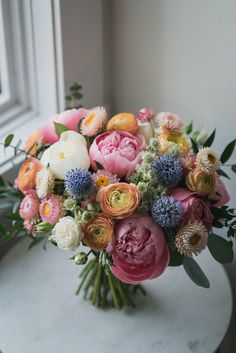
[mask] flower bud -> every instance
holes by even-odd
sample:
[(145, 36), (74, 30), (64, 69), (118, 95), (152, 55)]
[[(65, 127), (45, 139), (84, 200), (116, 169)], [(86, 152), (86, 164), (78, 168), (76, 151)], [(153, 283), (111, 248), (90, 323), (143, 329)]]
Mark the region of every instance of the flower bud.
[(81, 219), (83, 221), (88, 221), (93, 217), (93, 213), (91, 212), (86, 211), (84, 212), (83, 213)]
[(74, 261), (76, 265), (82, 265), (86, 264), (86, 263), (88, 259), (87, 254), (83, 252), (79, 252), (81, 253), (77, 253), (74, 258)]
[(97, 212), (98, 210), (98, 208), (96, 204), (89, 203), (87, 206), (87, 210), (90, 211)]
[(205, 145), (203, 144), (207, 141), (208, 137), (208, 132), (204, 130), (201, 130), (196, 138), (196, 142), (200, 145)]
[(51, 231), (53, 227), (49, 222), (45, 221), (46, 222), (42, 222), (36, 225), (36, 230), (39, 232), (49, 232)]
[(74, 210), (76, 206), (76, 200), (70, 197), (66, 199), (65, 198), (64, 205), (65, 209), (69, 211), (74, 211)]
[(139, 182), (137, 186), (140, 192), (144, 192), (146, 189), (146, 183), (144, 182)]

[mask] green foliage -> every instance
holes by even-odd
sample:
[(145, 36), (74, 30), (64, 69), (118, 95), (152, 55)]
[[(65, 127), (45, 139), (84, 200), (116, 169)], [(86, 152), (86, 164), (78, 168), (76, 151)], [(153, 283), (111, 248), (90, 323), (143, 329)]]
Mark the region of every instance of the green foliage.
[(66, 110), (75, 108), (77, 109), (81, 107), (83, 106), (78, 102), (83, 98), (82, 92), (81, 94), (82, 86), (78, 84), (75, 82), (69, 89), (69, 94), (65, 96), (66, 104)]
[(208, 240), (208, 248), (215, 260), (223, 264), (230, 263), (232, 262), (234, 256), (233, 249), (232, 245), (233, 245), (232, 241), (228, 241), (223, 238), (219, 236), (214, 234), (210, 234)]
[(173, 266), (173, 267), (177, 266), (181, 266), (183, 264), (184, 256), (180, 254), (177, 250), (170, 248), (169, 247), (170, 257), (169, 266)]
[(222, 176), (228, 179), (230, 179), (230, 178), (223, 170), (219, 168), (217, 171), (218, 175)]
[(236, 164), (235, 164), (231, 166), (231, 170), (235, 173), (236, 173)]
[(189, 134), (188, 135), (192, 133), (193, 127), (193, 122), (190, 123), (190, 124), (186, 126), (184, 130), (185, 134)]
[(183, 265), (186, 272), (193, 282), (199, 286), (206, 288), (210, 288), (210, 285), (209, 281), (204, 273), (200, 267), (194, 259), (190, 257), (185, 257), (183, 261)]
[(191, 137), (190, 139), (192, 144), (192, 148), (194, 153), (198, 153), (199, 149), (197, 144)]
[(236, 142), (236, 138), (235, 140), (231, 141), (226, 147), (221, 155), (220, 159), (223, 164), (228, 161), (232, 154), (234, 150)]
[(7, 148), (11, 143), (14, 137), (14, 135), (13, 134), (9, 134), (5, 139), (4, 143), (4, 147)]
[(60, 136), (63, 132), (70, 130), (67, 128), (68, 127), (64, 125), (56, 122), (54, 122), (55, 129), (56, 133), (58, 136), (59, 138)]
[(215, 128), (214, 130), (210, 136), (208, 138), (204, 144), (203, 147), (211, 147), (211, 146), (213, 143), (215, 138), (216, 130)]

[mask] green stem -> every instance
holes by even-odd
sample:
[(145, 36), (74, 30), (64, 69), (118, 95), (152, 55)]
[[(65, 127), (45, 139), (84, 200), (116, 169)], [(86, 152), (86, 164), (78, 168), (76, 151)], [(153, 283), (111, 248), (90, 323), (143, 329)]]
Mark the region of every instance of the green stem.
[(116, 292), (115, 288), (112, 281), (111, 274), (110, 272), (107, 273), (109, 285), (111, 290), (111, 292), (113, 299), (115, 307), (118, 310), (122, 309), (121, 308)]
[(96, 262), (93, 267), (92, 272), (91, 270), (90, 275), (86, 283), (84, 290), (84, 298), (86, 297), (87, 293), (88, 290), (96, 274), (98, 266), (98, 262)]
[(102, 269), (102, 265), (99, 261), (98, 268), (98, 270), (97, 270), (95, 282), (94, 287), (92, 298), (92, 304), (95, 305), (96, 303), (97, 297), (98, 299), (98, 294), (100, 291), (101, 279)]

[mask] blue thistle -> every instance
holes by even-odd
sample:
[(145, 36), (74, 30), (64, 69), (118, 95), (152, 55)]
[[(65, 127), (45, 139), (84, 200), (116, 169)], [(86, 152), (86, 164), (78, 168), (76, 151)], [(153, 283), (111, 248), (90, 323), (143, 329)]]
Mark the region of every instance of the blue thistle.
[(70, 196), (74, 198), (78, 198), (83, 196), (87, 194), (91, 189), (93, 186), (93, 180), (89, 171), (81, 169), (82, 168), (75, 168), (77, 169), (72, 169), (66, 173), (65, 181), (64, 182), (66, 191), (67, 191)]
[(151, 210), (152, 217), (156, 223), (164, 227), (168, 228), (172, 228), (179, 225), (181, 219), (183, 214), (183, 208), (180, 202), (176, 200), (173, 196), (164, 196), (159, 199), (155, 200)]
[(152, 168), (161, 182), (162, 182), (166, 185), (175, 185), (181, 180), (183, 173), (183, 168), (182, 164), (180, 160), (171, 156), (166, 155), (162, 155), (164, 156), (161, 156), (153, 163)]

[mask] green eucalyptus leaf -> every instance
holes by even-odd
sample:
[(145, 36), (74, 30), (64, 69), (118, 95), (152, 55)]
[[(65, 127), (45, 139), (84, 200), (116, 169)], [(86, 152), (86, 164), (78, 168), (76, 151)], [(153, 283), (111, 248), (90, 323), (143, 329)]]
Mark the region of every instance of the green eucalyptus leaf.
[(222, 169), (218, 169), (217, 171), (218, 175), (225, 177), (225, 178), (230, 179), (230, 178)]
[(192, 148), (194, 153), (198, 153), (199, 149), (197, 144), (191, 137), (190, 139), (192, 144)]
[(54, 121), (54, 125), (56, 133), (60, 138), (60, 135), (64, 132), (69, 130), (68, 127), (62, 124), (55, 122)]
[(210, 136), (208, 138), (204, 144), (203, 147), (210, 147), (213, 143), (215, 138), (216, 130), (215, 128), (214, 130)]
[(235, 173), (236, 173), (236, 164), (235, 164), (231, 166), (232, 171)]
[(223, 238), (219, 236), (214, 234), (210, 234), (208, 240), (208, 248), (215, 260), (223, 264), (232, 262), (234, 256), (232, 244), (232, 241), (228, 241)]
[(14, 134), (9, 134), (5, 139), (4, 143), (4, 147), (7, 148), (11, 143), (14, 137)]
[(182, 255), (178, 252), (170, 247), (169, 249), (170, 255), (169, 267), (170, 266), (179, 266), (183, 264), (183, 262), (184, 256)]
[(209, 281), (204, 273), (200, 267), (194, 259), (190, 257), (185, 257), (183, 261), (183, 265), (186, 272), (193, 282), (199, 286), (206, 288), (210, 288), (210, 285)]
[(193, 122), (190, 123), (190, 124), (185, 127), (184, 132), (189, 135), (192, 131), (193, 127)]
[(226, 147), (223, 152), (220, 159), (222, 163), (224, 163), (228, 161), (232, 154), (234, 150), (236, 142), (236, 138), (235, 140), (231, 141)]

